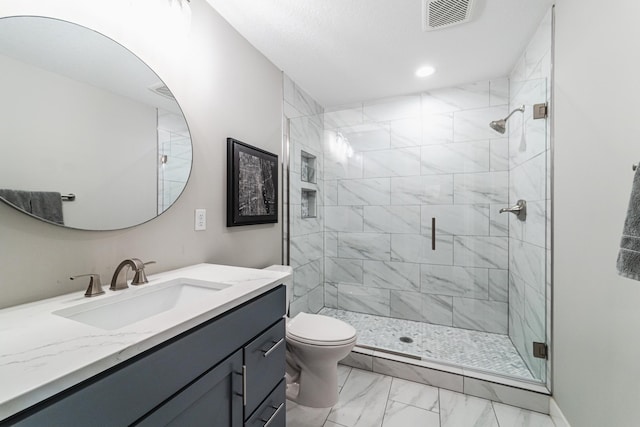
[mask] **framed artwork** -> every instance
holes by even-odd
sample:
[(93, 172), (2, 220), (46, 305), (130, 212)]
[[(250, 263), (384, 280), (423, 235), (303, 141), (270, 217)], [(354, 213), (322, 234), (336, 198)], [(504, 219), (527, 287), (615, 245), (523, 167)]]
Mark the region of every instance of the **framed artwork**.
[(278, 156), (232, 138), (227, 138), (227, 227), (278, 222)]

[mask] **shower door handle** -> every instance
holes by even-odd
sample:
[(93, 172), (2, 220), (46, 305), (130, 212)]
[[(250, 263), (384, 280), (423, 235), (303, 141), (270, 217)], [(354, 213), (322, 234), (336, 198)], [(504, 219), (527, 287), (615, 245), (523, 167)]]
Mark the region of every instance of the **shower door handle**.
[(515, 214), (519, 220), (524, 221), (526, 220), (526, 201), (522, 199), (521, 199), (517, 201), (517, 204), (509, 208), (503, 208), (499, 210), (499, 213), (510, 212)]
[(431, 238), (432, 242), (432, 250), (436, 250), (436, 219), (434, 216), (432, 219), (432, 234)]

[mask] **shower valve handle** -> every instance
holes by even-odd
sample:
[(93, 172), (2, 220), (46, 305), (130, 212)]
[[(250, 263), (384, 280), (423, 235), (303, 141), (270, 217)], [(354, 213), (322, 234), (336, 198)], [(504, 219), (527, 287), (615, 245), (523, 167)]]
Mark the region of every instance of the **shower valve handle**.
[(517, 201), (516, 205), (513, 206), (509, 208), (503, 208), (499, 210), (499, 213), (510, 212), (515, 214), (519, 220), (524, 221), (526, 220), (526, 201), (522, 199), (521, 199)]

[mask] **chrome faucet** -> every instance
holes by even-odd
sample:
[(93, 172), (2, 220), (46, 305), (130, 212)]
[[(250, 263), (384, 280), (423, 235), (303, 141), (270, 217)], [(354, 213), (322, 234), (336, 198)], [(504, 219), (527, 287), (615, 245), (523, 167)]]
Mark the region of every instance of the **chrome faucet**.
[[(145, 265), (155, 263), (155, 261), (144, 263), (139, 259), (135, 258), (131, 258), (123, 261), (119, 264), (115, 271), (111, 281), (110, 287), (109, 289), (114, 291), (128, 288), (127, 281), (127, 269), (124, 267), (129, 267), (134, 270), (135, 274), (131, 284), (134, 285), (139, 285), (148, 283), (148, 280), (144, 271)], [(124, 268), (124, 274), (121, 273)]]

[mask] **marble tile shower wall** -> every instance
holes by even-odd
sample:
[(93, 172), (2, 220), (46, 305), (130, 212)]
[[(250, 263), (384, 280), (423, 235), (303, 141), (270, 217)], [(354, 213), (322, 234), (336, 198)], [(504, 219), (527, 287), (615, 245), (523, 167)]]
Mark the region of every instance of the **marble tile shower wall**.
[[(290, 263), (293, 268), (293, 300), (290, 308), (292, 316), (301, 311), (315, 313), (324, 307), (323, 225), (323, 208), (322, 204), (324, 183), (322, 174), (323, 152), (323, 108), (293, 82), (288, 76), (284, 75), (284, 113), (290, 124), (289, 134), (290, 146), (290, 186)], [(303, 152), (316, 157), (316, 183), (303, 182), (301, 178), (301, 154)], [(316, 191), (316, 216), (303, 218), (301, 193), (303, 188)]]
[[(509, 159), (507, 138), (488, 128), (489, 121), (507, 116), (509, 100), (509, 85), (507, 77), (425, 93), (379, 100), (324, 110), (325, 259), (325, 306), (347, 310), (505, 334), (508, 328), (508, 218), (497, 211), (508, 204)], [(432, 218), (436, 218), (436, 251), (431, 248)]]
[(550, 102), (551, 76), (552, 14), (551, 9), (541, 23), (537, 31), (510, 76), (510, 104), (512, 108), (525, 104), (525, 114), (514, 115), (508, 124), (510, 145), (509, 150), (510, 190), (509, 199), (512, 204), (519, 199), (526, 199), (528, 208), (527, 219), (523, 222), (510, 215), (509, 224), (509, 336), (530, 370), (537, 379), (545, 380), (549, 368), (545, 360), (532, 357), (532, 342), (551, 342), (550, 329), (545, 325), (549, 322), (547, 309), (550, 296), (550, 259), (550, 127), (547, 120), (534, 120), (532, 114), (532, 104)]

